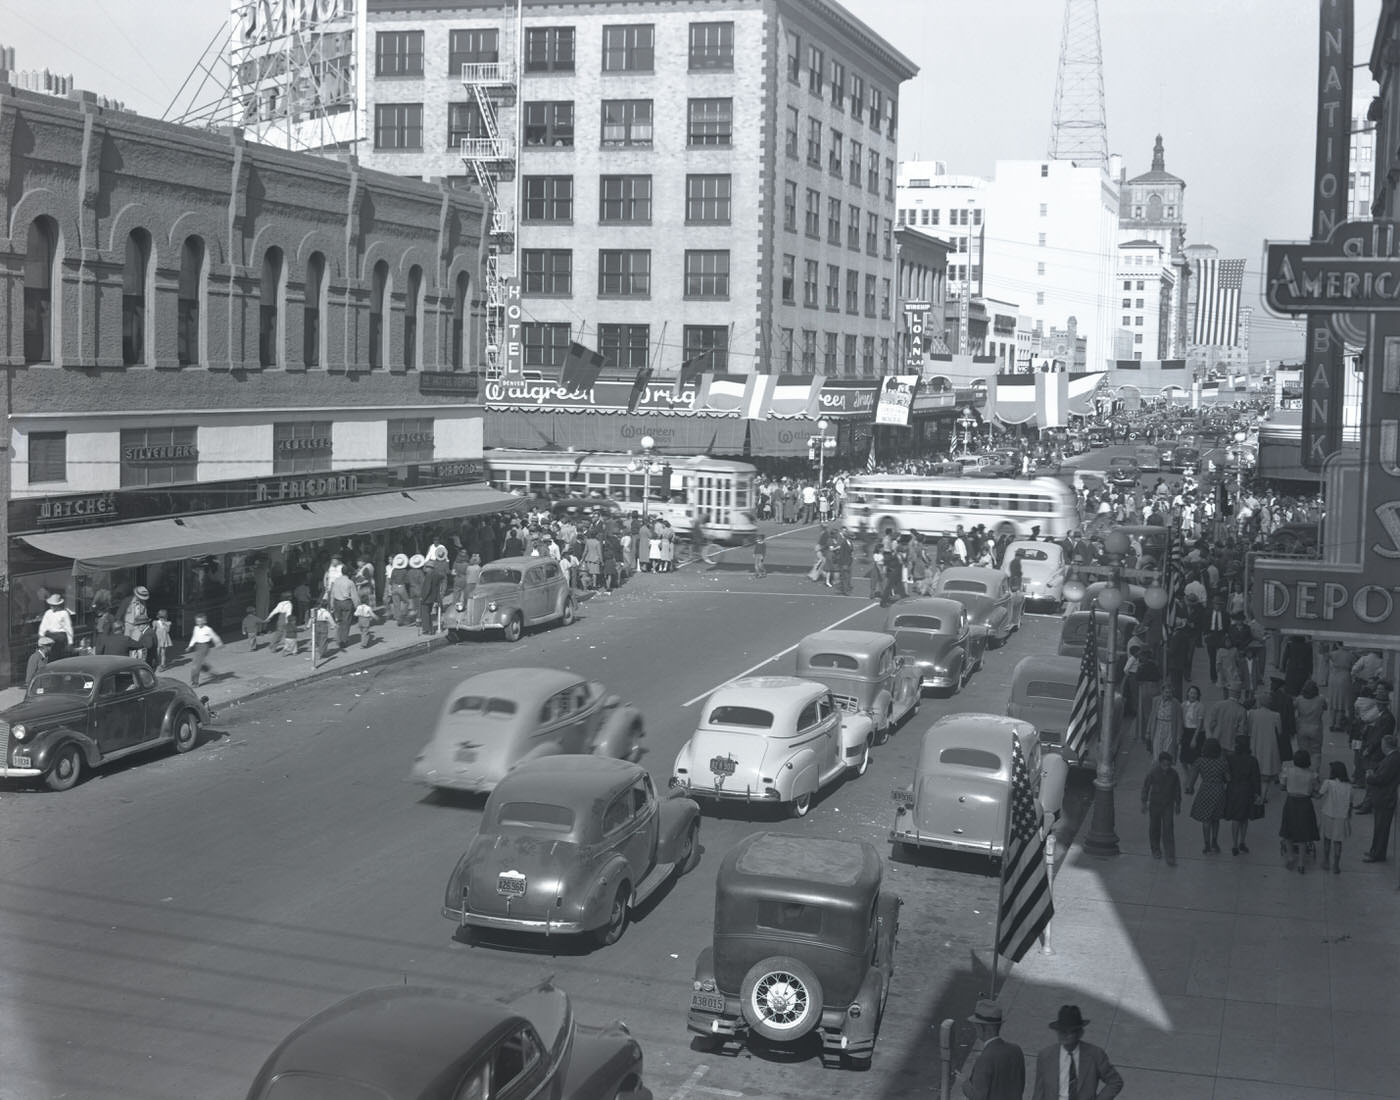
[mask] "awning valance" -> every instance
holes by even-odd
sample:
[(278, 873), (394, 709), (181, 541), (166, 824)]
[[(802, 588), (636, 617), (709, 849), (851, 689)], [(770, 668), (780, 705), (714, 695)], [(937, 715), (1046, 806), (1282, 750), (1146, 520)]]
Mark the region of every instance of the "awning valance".
[(40, 551), (97, 568), (117, 568), (308, 541), (461, 518), (521, 507), (521, 499), (480, 485), (439, 487), (263, 507), (232, 512), (188, 515), (87, 529), (23, 535), (23, 540)]
[(501, 410), (492, 412), (485, 418), (485, 446), (532, 449), (548, 447), (625, 452), (640, 448), (640, 439), (650, 436), (659, 449), (668, 453), (734, 455), (742, 453), (746, 423), (736, 415), (661, 415), (635, 414), (597, 415), (562, 412)]

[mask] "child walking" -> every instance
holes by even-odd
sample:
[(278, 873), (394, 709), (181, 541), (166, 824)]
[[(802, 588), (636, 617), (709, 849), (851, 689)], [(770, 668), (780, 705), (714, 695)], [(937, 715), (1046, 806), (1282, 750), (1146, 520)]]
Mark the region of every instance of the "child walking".
[(375, 619), (375, 611), (366, 601), (362, 600), (354, 611), (359, 626), (361, 638), (361, 644), (363, 648), (369, 648), (373, 642), (373, 633), (372, 629)]
[(242, 634), (249, 640), (249, 650), (255, 652), (258, 647), (258, 637), (261, 625), (254, 606), (248, 606), (241, 623)]
[(195, 616), (195, 624), (187, 652), (193, 651), (194, 655), (190, 681), (192, 687), (199, 687), (201, 673), (209, 669), (207, 659), (210, 649), (220, 647), (223, 643), (218, 634), (208, 625), (206, 616), (201, 614)]
[(766, 578), (766, 557), (767, 553), (766, 538), (763, 534), (758, 534), (755, 539), (752, 550), (753, 556), (753, 574), (755, 578)]
[(169, 654), (172, 647), (172, 626), (167, 610), (160, 610), (153, 626), (156, 642), (158, 671), (166, 671), (169, 666)]
[(279, 603), (274, 606), (267, 617), (267, 621), (275, 621), (271, 650), (275, 653), (279, 652), (291, 655), (296, 653), (298, 647), (291, 592), (283, 592)]

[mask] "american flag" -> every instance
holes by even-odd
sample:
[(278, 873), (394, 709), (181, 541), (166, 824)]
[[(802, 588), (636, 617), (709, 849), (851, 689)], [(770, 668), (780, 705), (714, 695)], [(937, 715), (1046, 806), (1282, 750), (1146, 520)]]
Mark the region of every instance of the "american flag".
[(1238, 345), (1240, 299), (1245, 263), (1243, 259), (1220, 260), (1216, 259), (1197, 260), (1197, 305), (1193, 338), (1193, 344), (1205, 346), (1232, 347)]
[(1097, 632), (1096, 615), (1091, 607), (1089, 625), (1076, 691), (1064, 738), (1064, 749), (1067, 759), (1071, 754), (1082, 757), (1089, 742), (1100, 735), (1101, 718)]
[(876, 472), (877, 464), (876, 448), (874, 435), (872, 434), (865, 468), (868, 473), (872, 473)]
[(1184, 538), (1179, 532), (1174, 535), (1169, 528), (1165, 583), (1168, 595), (1165, 624), (1168, 631), (1175, 630), (1181, 623), (1183, 608), (1181, 604), (1183, 597), (1185, 581), (1184, 570)]
[(1031, 787), (1029, 771), (1018, 740), (1013, 735), (1013, 771), (1010, 818), (1007, 842), (1003, 858), (1001, 893), (997, 925), (997, 952), (1004, 957), (1019, 963), (1053, 916), (1051, 885), (1045, 860), (1040, 811)]

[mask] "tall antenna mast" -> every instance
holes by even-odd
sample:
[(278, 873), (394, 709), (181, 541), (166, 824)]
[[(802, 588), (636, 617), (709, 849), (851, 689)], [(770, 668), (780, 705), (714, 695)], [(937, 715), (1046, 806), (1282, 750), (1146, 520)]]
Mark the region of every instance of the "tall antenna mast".
[(1052, 128), (1048, 155), (1050, 160), (1068, 160), (1083, 164), (1108, 164), (1108, 152), (1102, 51), (1097, 0), (1066, 0), (1053, 110)]

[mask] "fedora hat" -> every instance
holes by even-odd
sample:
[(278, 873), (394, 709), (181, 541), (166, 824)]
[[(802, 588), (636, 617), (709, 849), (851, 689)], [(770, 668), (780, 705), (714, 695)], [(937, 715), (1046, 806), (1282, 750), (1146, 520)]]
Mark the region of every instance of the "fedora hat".
[(1049, 1024), (1050, 1028), (1060, 1032), (1084, 1029), (1090, 1021), (1082, 1017), (1079, 1007), (1075, 1005), (1062, 1005), (1059, 1010), (1057, 1018)]
[(419, 554), (414, 554), (409, 560), (409, 568), (421, 568), (425, 563), (425, 559), (423, 555)]
[(400, 553), (393, 558), (392, 565), (395, 569), (400, 569), (407, 568), (409, 563), (408, 555)]
[(1002, 1009), (997, 1002), (987, 999), (978, 999), (974, 1014), (968, 1017), (968, 1022), (977, 1023), (1000, 1024), (1004, 1021)]
[(46, 635), (39, 638), (37, 644), (41, 647), (52, 647), (55, 643), (54, 639)]
[(138, 585), (134, 590), (134, 595), (141, 600), (148, 600), (150, 597), (150, 592), (148, 588), (142, 585)]
[(61, 594), (55, 593), (48, 596), (46, 602), (50, 607), (61, 607), (65, 603), (64, 598)]

